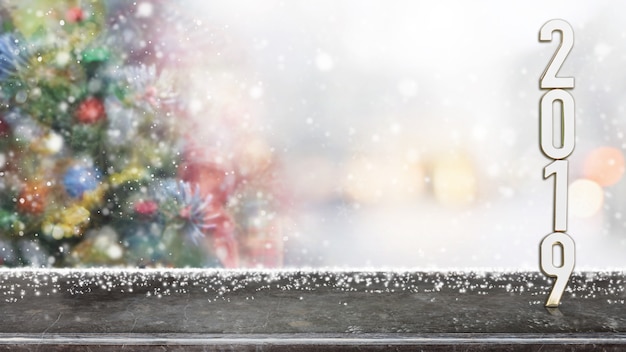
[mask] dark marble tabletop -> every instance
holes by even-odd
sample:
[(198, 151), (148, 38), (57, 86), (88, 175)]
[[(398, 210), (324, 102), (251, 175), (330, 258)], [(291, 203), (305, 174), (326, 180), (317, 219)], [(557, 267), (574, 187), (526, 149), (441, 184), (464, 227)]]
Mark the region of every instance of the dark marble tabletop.
[(547, 310), (544, 305), (551, 283), (540, 273), (410, 272), (241, 271), (189, 270), (110, 270), (80, 271), (0, 270), (1, 285), (0, 349), (54, 351), (120, 350), (121, 346), (135, 350), (152, 350), (157, 347), (168, 350), (387, 350), (391, 345), (396, 350), (474, 351), (493, 350), (536, 350), (548, 345), (548, 351), (593, 350), (626, 350), (626, 274), (619, 272), (593, 273), (576, 273), (572, 278), (559, 309)]

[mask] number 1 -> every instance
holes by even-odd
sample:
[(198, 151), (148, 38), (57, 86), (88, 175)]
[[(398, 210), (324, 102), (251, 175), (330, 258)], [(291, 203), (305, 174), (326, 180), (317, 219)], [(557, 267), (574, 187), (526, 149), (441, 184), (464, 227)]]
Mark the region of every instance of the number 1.
[(568, 160), (555, 160), (544, 168), (544, 178), (547, 178), (555, 174), (554, 201), (554, 231), (567, 232), (567, 225), (568, 187)]

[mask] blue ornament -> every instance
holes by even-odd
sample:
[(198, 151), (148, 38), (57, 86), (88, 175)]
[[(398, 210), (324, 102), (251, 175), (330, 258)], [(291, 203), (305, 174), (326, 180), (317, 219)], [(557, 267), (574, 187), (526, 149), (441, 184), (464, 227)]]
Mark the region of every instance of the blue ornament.
[(67, 170), (63, 178), (63, 183), (68, 194), (74, 198), (81, 198), (84, 192), (94, 190), (98, 185), (101, 175), (99, 171), (92, 167), (87, 167), (76, 165)]

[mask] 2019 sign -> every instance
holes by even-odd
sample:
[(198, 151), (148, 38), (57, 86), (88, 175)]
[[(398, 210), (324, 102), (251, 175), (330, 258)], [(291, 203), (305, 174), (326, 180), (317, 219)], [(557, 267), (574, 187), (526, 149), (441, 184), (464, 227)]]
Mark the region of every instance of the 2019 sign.
[[(560, 19), (554, 19), (541, 26), (539, 40), (543, 42), (552, 41), (554, 32), (561, 32), (561, 42), (555, 54), (540, 79), (540, 89), (549, 89), (542, 97), (540, 105), (540, 143), (543, 153), (553, 161), (544, 168), (544, 179), (554, 175), (555, 180), (554, 195), (554, 213), (553, 232), (543, 239), (540, 246), (540, 263), (542, 271), (548, 276), (556, 278), (551, 292), (546, 303), (546, 307), (558, 307), (559, 303), (575, 264), (575, 242), (567, 233), (568, 181), (569, 163), (566, 159), (573, 152), (575, 145), (575, 104), (573, 96), (566, 89), (573, 89), (575, 85), (574, 77), (557, 77), (557, 74), (574, 44), (574, 32), (569, 23)], [(555, 105), (560, 108), (560, 112), (555, 116)]]

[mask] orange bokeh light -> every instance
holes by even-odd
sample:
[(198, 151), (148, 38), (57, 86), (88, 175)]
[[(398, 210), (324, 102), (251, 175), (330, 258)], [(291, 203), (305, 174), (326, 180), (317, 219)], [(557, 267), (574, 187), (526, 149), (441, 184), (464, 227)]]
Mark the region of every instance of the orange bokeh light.
[(584, 161), (583, 170), (585, 177), (594, 181), (603, 186), (610, 186), (616, 184), (623, 176), (625, 169), (625, 163), (622, 151), (613, 147), (599, 147), (588, 153)]

